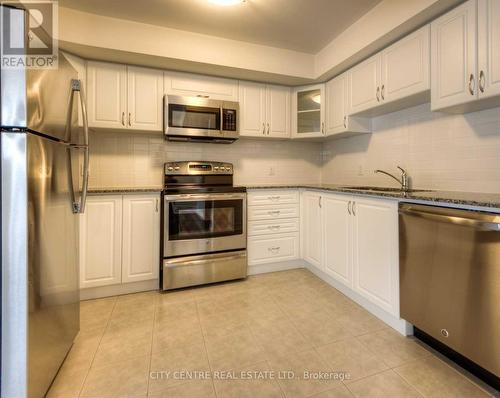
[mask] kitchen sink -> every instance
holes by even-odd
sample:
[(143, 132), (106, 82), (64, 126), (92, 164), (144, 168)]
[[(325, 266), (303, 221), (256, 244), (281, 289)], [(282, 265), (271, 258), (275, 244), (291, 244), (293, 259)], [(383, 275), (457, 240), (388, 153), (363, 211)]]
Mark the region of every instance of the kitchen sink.
[(384, 192), (405, 193), (427, 192), (431, 190), (415, 189), (409, 189), (404, 191), (400, 188), (377, 187), (375, 186), (345, 186), (341, 188), (347, 189), (358, 190), (366, 191), (379, 192)]

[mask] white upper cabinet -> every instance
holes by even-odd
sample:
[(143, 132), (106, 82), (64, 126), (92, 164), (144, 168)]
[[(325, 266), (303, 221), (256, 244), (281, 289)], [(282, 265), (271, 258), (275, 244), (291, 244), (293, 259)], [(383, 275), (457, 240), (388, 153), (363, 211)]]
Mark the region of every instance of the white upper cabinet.
[(476, 82), (477, 72), (477, 0), (472, 0), (461, 5), (431, 23), (431, 65), (432, 85), (431, 90), (432, 110), (438, 110), (464, 104), (473, 101), (477, 98)]
[(266, 90), (266, 121), (267, 135), (271, 137), (282, 138), (290, 138), (290, 122), (291, 124), (290, 111), (291, 108), (290, 101), (291, 96), (289, 87), (271, 85), (267, 85)]
[(326, 131), (326, 136), (332, 136), (339, 135), (344, 136), (350, 133), (366, 133), (370, 132), (371, 123), (369, 119), (348, 116), (348, 91), (349, 87), (348, 82), (348, 74), (344, 73), (325, 84), (325, 97), (326, 115), (325, 119)]
[(379, 105), (381, 100), (380, 88), (381, 70), (381, 58), (379, 53), (349, 70), (348, 74), (349, 78), (349, 114), (355, 114), (375, 107)]
[(430, 29), (428, 25), (424, 27), (405, 37), (384, 50), (351, 69), (348, 73), (349, 77), (349, 113), (374, 116), (399, 110), (403, 108), (429, 101), (430, 77)]
[(240, 81), (239, 86), (240, 120), (240, 136), (257, 137), (286, 138), (290, 138), (290, 89), (287, 87)]
[(326, 133), (325, 118), (325, 84), (319, 84), (317, 85), (295, 88), (293, 92), (292, 101), (292, 138), (320, 138), (324, 137)]
[(160, 241), (160, 211), (159, 194), (152, 195), (132, 195), (124, 196), (123, 201), (123, 238), (122, 261), (122, 283), (140, 281), (158, 278), (160, 263), (159, 245)]
[(117, 284), (121, 283), (122, 211), (122, 196), (109, 195), (101, 197), (92, 196), (87, 198), (86, 211), (80, 217), (80, 288), (86, 288)]
[(107, 63), (89, 61), (87, 68), (88, 112), (89, 126), (95, 128), (130, 129), (146, 131), (162, 131), (163, 72), (157, 70)]
[(239, 90), (240, 120), (239, 124), (241, 136), (262, 137), (266, 135), (266, 85), (257, 83), (239, 81)]
[(164, 82), (165, 94), (188, 96), (197, 96), (206, 98), (230, 101), (238, 101), (238, 81), (236, 80), (192, 74), (179, 72), (165, 71), (164, 76)]
[(398, 233), (398, 207), (397, 202), (393, 201), (355, 197), (351, 209), (353, 224), (353, 240), (354, 286), (355, 290), (372, 302), (395, 316), (399, 316), (399, 284)]
[(348, 287), (352, 287), (352, 268), (351, 264), (352, 252), (352, 226), (350, 214), (351, 197), (344, 195), (339, 195), (327, 194), (323, 196), (322, 206), (323, 210), (323, 234), (324, 246), (323, 259), (325, 272)]
[(478, 40), (479, 44), (478, 51), (478, 84), (479, 90), (478, 94), (480, 99), (495, 96), (500, 96), (500, 1), (496, 0), (479, 0), (478, 5)]
[(322, 229), (321, 194), (317, 192), (304, 192), (302, 196), (301, 224), (302, 248), (302, 252), (303, 258), (311, 264), (319, 268), (322, 268)]
[(87, 65), (87, 87), (88, 119), (90, 127), (105, 128), (126, 128), (127, 96), (127, 67), (123, 65), (107, 63), (89, 61)]
[(163, 72), (157, 70), (128, 66), (128, 113), (127, 117), (128, 127), (132, 129), (138, 130), (161, 131), (163, 123)]
[(410, 97), (424, 92), (425, 96), (422, 100), (429, 101), (430, 79), (430, 25), (426, 26), (400, 40), (386, 49), (382, 53), (382, 72), (380, 92), (382, 103), (388, 103)]

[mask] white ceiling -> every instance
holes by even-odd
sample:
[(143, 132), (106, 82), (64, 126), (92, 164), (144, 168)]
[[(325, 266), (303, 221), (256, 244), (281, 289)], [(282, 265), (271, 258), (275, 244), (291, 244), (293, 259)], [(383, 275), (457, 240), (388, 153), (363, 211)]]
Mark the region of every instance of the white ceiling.
[(59, 5), (95, 14), (188, 31), (248, 42), (310, 53), (316, 53), (328, 43), (382, 0), (248, 0), (244, 3), (232, 6), (221, 6), (215, 5), (206, 0), (59, 0)]

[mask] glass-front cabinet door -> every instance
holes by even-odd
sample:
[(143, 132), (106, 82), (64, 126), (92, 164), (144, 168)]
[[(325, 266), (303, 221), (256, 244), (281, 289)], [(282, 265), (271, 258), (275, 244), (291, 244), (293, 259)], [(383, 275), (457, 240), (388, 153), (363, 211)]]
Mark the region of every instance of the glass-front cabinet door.
[(326, 132), (324, 114), (325, 107), (324, 84), (296, 88), (294, 91), (293, 101), (292, 126), (293, 138), (306, 138), (323, 137)]

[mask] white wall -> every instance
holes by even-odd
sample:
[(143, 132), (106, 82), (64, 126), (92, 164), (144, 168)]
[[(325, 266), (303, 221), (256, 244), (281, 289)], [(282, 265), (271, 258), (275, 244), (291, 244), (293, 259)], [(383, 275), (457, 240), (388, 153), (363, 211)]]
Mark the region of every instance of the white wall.
[[(396, 164), (407, 168), (415, 187), (459, 191), (500, 193), (500, 108), (462, 115), (451, 115), (430, 112), (429, 103), (373, 119), (374, 134), (329, 141), (324, 144), (284, 141), (249, 140), (241, 139), (232, 145), (223, 145), (165, 142), (162, 136), (126, 133), (95, 132), (91, 134), (91, 167), (90, 188), (119, 187), (160, 187), (162, 183), (162, 168), (164, 162), (178, 160), (217, 160), (235, 163), (235, 183), (244, 185), (261, 184), (281, 184), (324, 183), (396, 186), (394, 181), (382, 175), (375, 175), (372, 171), (378, 168), (397, 173)], [(276, 175), (270, 176), (268, 171), (272, 166)]]
[[(242, 139), (229, 145), (166, 142), (160, 134), (151, 135), (115, 132), (91, 132), (90, 141), (91, 155), (89, 188), (130, 187), (161, 187), (163, 183), (163, 164), (169, 161), (192, 160), (203, 160), (226, 161), (234, 164), (235, 172), (235, 184), (248, 185), (252, 184), (305, 183), (319, 183), (321, 176), (321, 144), (285, 141), (253, 140)], [(272, 167), (275, 175), (268, 175)]]
[(461, 115), (451, 115), (430, 112), (429, 103), (373, 119), (374, 134), (327, 142), (323, 147), (322, 181), (328, 183), (396, 186), (396, 182), (380, 174), (375, 175), (373, 171), (378, 168), (397, 173), (396, 164), (406, 168), (412, 178), (414, 187), (459, 191), (500, 193), (500, 108)]

